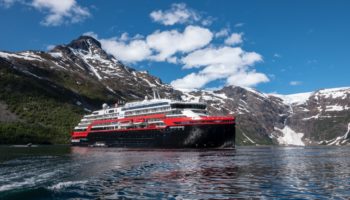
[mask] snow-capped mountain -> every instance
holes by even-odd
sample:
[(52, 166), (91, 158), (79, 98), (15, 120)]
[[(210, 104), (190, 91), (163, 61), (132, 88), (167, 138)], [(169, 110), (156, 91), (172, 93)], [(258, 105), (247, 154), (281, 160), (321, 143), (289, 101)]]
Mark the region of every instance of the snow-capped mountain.
[(350, 113), (350, 87), (342, 88), (325, 89), (312, 92), (288, 95), (268, 94), (262, 93), (250, 88), (236, 87), (231, 86), (215, 91), (201, 91), (184, 93), (183, 98), (201, 101), (207, 101), (210, 105), (209, 109), (211, 113), (218, 114), (233, 114), (237, 116), (238, 125), (237, 130), (241, 134), (243, 143), (258, 144), (266, 144), (295, 145), (299, 146), (323, 144), (332, 145), (338, 145), (349, 144), (350, 139), (349, 135)]
[[(304, 138), (304, 143), (309, 144), (321, 143), (324, 144), (332, 144), (333, 140), (346, 134), (350, 120), (350, 87), (345, 87), (343, 88), (322, 89), (311, 93), (298, 94), (300, 98), (296, 98), (298, 95), (289, 95), (282, 97), (286, 103), (290, 105), (290, 114), (287, 123), (288, 126), (293, 128), (296, 132), (303, 133)], [(345, 144), (349, 138), (345, 136), (343, 141), (340, 141), (336, 144)], [(295, 101), (287, 100), (295, 97)]]
[[(144, 71), (137, 71), (125, 65), (104, 51), (98, 41), (88, 36), (82, 36), (66, 45), (59, 45), (47, 52), (39, 51), (27, 51), (14, 53), (6, 52), (0, 52), (0, 77), (5, 77), (0, 80), (0, 112), (8, 114), (0, 114), (0, 123), (24, 122), (37, 123), (26, 110), (37, 100), (36, 95), (45, 94), (42, 98), (47, 102), (53, 99), (63, 106), (67, 104), (72, 105), (81, 109), (90, 110), (97, 109), (103, 102), (114, 103), (121, 100), (126, 101), (143, 99), (147, 96), (151, 97), (153, 88), (157, 88), (162, 97), (175, 98), (208, 102), (208, 109), (211, 114), (234, 114), (237, 118), (237, 140), (239, 144), (257, 144), (306, 145), (326, 144), (331, 145), (340, 145), (349, 144), (350, 102), (350, 88), (342, 88), (326, 89), (308, 93), (288, 95), (265, 94), (250, 88), (228, 86), (216, 91), (204, 91), (182, 92), (174, 89), (157, 78)], [(26, 101), (16, 102), (18, 96), (22, 96)]]
[[(102, 89), (104, 94), (117, 97), (122, 100), (128, 100), (138, 98), (143, 98), (147, 95), (152, 94), (152, 88), (155, 87), (169, 97), (175, 93), (169, 85), (162, 83), (160, 79), (149, 74), (145, 71), (138, 71), (126, 66), (112, 56), (108, 55), (101, 47), (101, 44), (93, 38), (88, 36), (82, 36), (66, 45), (59, 45), (48, 52), (34, 51), (29, 51), (14, 53), (0, 52), (0, 59), (5, 62), (13, 68), (20, 72), (40, 79), (53, 81), (73, 90), (80, 90), (84, 85), (88, 87), (92, 85), (99, 87), (100, 91)], [(65, 79), (63, 82), (52, 78)]]

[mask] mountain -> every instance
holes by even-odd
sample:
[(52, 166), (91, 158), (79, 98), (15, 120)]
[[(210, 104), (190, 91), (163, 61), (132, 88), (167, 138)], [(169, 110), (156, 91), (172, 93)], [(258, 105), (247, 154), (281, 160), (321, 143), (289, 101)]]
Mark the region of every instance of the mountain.
[(343, 88), (320, 90), (316, 92), (290, 95), (265, 94), (250, 88), (228, 86), (216, 91), (204, 91), (182, 92), (174, 89), (146, 71), (136, 71), (105, 52), (98, 41), (88, 36), (82, 36), (65, 45), (59, 45), (47, 52), (40, 51), (6, 52), (0, 52), (0, 143), (66, 143), (69, 138), (69, 133), (83, 114), (98, 108), (104, 103), (112, 104), (121, 101), (130, 101), (144, 99), (146, 95), (151, 99), (153, 87), (157, 89), (162, 97), (189, 100), (204, 101), (208, 102), (208, 111), (212, 114), (234, 114), (237, 118), (237, 144), (250, 145), (275, 144), (288, 145), (342, 145), (349, 144), (350, 100), (350, 88)]
[(66, 143), (69, 138), (69, 133), (85, 112), (99, 108), (104, 103), (112, 104), (121, 101), (130, 101), (152, 96), (152, 88), (156, 87), (163, 97), (178, 98), (182, 94), (163, 82), (158, 78), (151, 75), (145, 71), (138, 71), (126, 66), (112, 56), (108, 55), (101, 47), (100, 43), (92, 37), (82, 36), (66, 45), (58, 45), (49, 52), (35, 51), (27, 51), (14, 53), (6, 52), (0, 52), (0, 111), (7, 114), (0, 114), (0, 143), (24, 143), (28, 142), (45, 143)]
[(184, 93), (183, 98), (188, 100), (203, 101), (208, 102), (210, 112), (216, 114), (234, 114), (237, 118), (237, 129), (240, 140), (243, 144), (268, 144), (291, 145), (303, 146), (306, 145), (344, 145), (349, 144), (350, 140), (349, 132), (350, 128), (350, 87), (344, 88), (323, 89), (314, 92), (288, 95), (266, 94), (262, 93), (250, 88), (230, 86), (216, 91), (200, 91)]

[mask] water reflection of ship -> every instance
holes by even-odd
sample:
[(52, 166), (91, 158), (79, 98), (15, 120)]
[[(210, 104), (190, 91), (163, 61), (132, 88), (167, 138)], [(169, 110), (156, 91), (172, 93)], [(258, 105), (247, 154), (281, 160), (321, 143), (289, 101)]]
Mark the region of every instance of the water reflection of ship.
[(71, 141), (72, 145), (93, 146), (141, 147), (183, 148), (181, 147), (199, 148), (234, 147), (235, 143), (235, 118), (232, 116), (209, 116), (206, 109), (206, 104), (201, 102), (192, 102), (178, 101), (167, 99), (161, 99), (154, 91), (154, 98), (150, 100), (146, 98), (142, 101), (133, 102), (127, 103), (122, 106), (115, 105), (114, 107), (108, 107), (105, 103), (101, 110), (95, 111), (88, 115), (84, 116), (74, 130)]

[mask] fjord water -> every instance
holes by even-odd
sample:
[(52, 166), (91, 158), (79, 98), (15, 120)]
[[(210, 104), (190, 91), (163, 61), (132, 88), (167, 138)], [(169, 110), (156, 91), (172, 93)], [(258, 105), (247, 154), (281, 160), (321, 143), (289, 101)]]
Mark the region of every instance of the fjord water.
[(0, 151), (0, 199), (218, 199), (241, 198), (261, 198), (265, 199), (276, 198), (321, 199), (333, 198), (338, 199), (346, 199), (350, 197), (350, 147), (239, 147), (235, 150), (175, 150), (153, 149), (144, 150), (107, 148), (89, 148), (62, 146), (24, 147), (11, 147), (1, 146)]

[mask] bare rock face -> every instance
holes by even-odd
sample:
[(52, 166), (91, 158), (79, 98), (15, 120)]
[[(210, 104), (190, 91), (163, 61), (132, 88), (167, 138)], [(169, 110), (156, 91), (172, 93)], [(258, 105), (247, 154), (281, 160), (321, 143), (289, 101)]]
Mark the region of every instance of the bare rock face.
[(337, 88), (333, 89), (328, 89), (320, 90), (310, 94), (309, 98), (303, 104), (293, 104), (292, 107), (294, 111), (293, 115), (290, 116), (289, 125), (299, 132), (305, 133), (305, 142), (310, 145), (321, 144), (330, 144), (336, 138), (344, 135), (348, 128), (348, 123), (350, 123), (350, 88)]
[(185, 99), (204, 101), (208, 102), (208, 109), (211, 114), (215, 115), (230, 114), (236, 116), (237, 126), (237, 139), (244, 144), (271, 144), (275, 143), (271, 134), (274, 130), (274, 127), (282, 127), (287, 115), (289, 107), (282, 102), (282, 99), (264, 94), (252, 89), (248, 88), (229, 86), (217, 91), (209, 91), (191, 92), (184, 95)]
[[(239, 144), (259, 145), (268, 144), (291, 145), (344, 145), (349, 144), (348, 124), (350, 123), (350, 88), (344, 88), (326, 89), (308, 93), (285, 95), (265, 94), (250, 88), (234, 86), (228, 86), (216, 91), (205, 91), (181, 92), (164, 83), (158, 78), (145, 71), (137, 71), (127, 66), (103, 50), (100, 43), (95, 39), (89, 36), (82, 36), (65, 45), (59, 45), (47, 52), (37, 51), (26, 51), (14, 53), (6, 52), (0, 52), (0, 75), (8, 78), (0, 80), (0, 95), (20, 89), (27, 91), (32, 89), (31, 84), (36, 86), (37, 93), (44, 92), (48, 94), (53, 98), (58, 98), (63, 102), (88, 110), (98, 109), (103, 102), (111, 104), (120, 101), (142, 100), (147, 96), (151, 98), (153, 88), (157, 89), (162, 97), (188, 100), (203, 101), (208, 102), (208, 111), (213, 115), (235, 115), (237, 122), (237, 140)], [(15, 83), (9, 83), (10, 77), (14, 77), (21, 81), (22, 76), (26, 82), (22, 84), (21, 88), (17, 88)], [(20, 120), (18, 116), (9, 114), (7, 118), (0, 114), (0, 122), (6, 118), (11, 121)], [(12, 112), (3, 106), (8, 102), (3, 102), (0, 106), (1, 111)], [(11, 105), (16, 105), (13, 100)]]
[(350, 121), (350, 88), (339, 88), (320, 90), (315, 92), (289, 95), (280, 95), (264, 94), (250, 88), (236, 87), (229, 86), (217, 91), (204, 91), (188, 92), (183, 95), (183, 99), (189, 99), (208, 102), (210, 114), (232, 114), (236, 116), (237, 120), (237, 126), (238, 138), (242, 144), (268, 144), (291, 145), (301, 146), (306, 145), (317, 145), (321, 144), (330, 145), (344, 145), (349, 143), (349, 134), (346, 135)]

